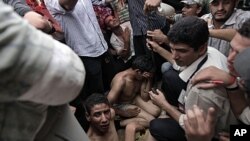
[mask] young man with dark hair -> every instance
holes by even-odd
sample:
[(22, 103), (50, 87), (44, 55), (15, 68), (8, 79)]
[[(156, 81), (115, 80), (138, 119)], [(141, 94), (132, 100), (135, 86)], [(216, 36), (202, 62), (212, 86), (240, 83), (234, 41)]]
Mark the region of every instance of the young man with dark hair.
[[(125, 140), (133, 140), (128, 138), (134, 137), (135, 132), (143, 129), (149, 126), (149, 122), (160, 114), (160, 109), (149, 100), (149, 96), (148, 92), (151, 88), (151, 81), (154, 69), (154, 66), (151, 58), (147, 56), (142, 56), (135, 58), (130, 68), (117, 74), (113, 79), (111, 85), (111, 89), (108, 94), (108, 98), (115, 110), (118, 115), (126, 119), (121, 121), (121, 126), (126, 126), (129, 124), (131, 128), (127, 128), (127, 132), (132, 134), (126, 134)], [(136, 126), (132, 128), (131, 125)], [(137, 123), (135, 124), (130, 124), (131, 123)]]
[[(250, 57), (249, 58), (250, 52), (250, 19), (248, 19), (237, 32), (230, 44), (232, 47), (228, 57), (228, 61), (230, 72), (226, 72), (215, 67), (208, 67), (202, 70), (193, 77), (192, 81), (193, 85), (202, 89), (207, 89), (215, 87), (223, 86), (227, 89), (228, 95), (232, 109), (236, 117), (245, 124), (250, 125), (250, 109), (249, 105), (250, 77), (250, 68), (248, 64)], [(210, 122), (196, 122), (198, 121), (202, 121), (202, 117), (196, 114), (191, 113), (190, 117), (186, 119), (185, 124), (187, 127), (186, 129), (188, 133), (187, 136), (193, 141), (195, 137), (198, 141), (203, 141), (208, 139), (211, 137), (210, 133), (214, 131), (213, 126), (208, 125)], [(207, 81), (213, 81), (215, 80), (219, 80), (224, 83), (219, 84), (205, 83), (203, 82)], [(205, 125), (205, 132), (200, 132), (200, 130), (194, 130), (192, 129)], [(220, 138), (228, 138), (225, 133), (224, 134), (220, 134)], [(234, 77), (239, 76), (241, 81), (239, 81)], [(244, 86), (244, 90), (241, 89), (238, 85)], [(248, 97), (245, 96), (246, 92), (248, 95)]]
[[(155, 119), (151, 121), (150, 126), (150, 132), (152, 136), (158, 140), (172, 140), (181, 141), (186, 140), (184, 130), (182, 129), (183, 123), (183, 118), (186, 116), (184, 110), (192, 109), (193, 105), (197, 105), (205, 111), (210, 107), (214, 107), (217, 113), (217, 124), (216, 128), (215, 135), (222, 130), (229, 130), (229, 123), (237, 123), (235, 118), (232, 112), (231, 112), (229, 100), (228, 101), (226, 90), (223, 88), (217, 88), (206, 90), (201, 90), (190, 84), (189, 81), (200, 69), (205, 68), (209, 66), (215, 66), (219, 68), (227, 71), (226, 62), (226, 57), (217, 50), (207, 46), (207, 41), (209, 34), (207, 24), (204, 20), (198, 18), (190, 16), (182, 19), (180, 21), (173, 25), (168, 34), (172, 55), (174, 62), (175, 67), (178, 72), (178, 80), (172, 80), (172, 85), (171, 89), (175, 89), (174, 84), (177, 85), (181, 84), (181, 91), (180, 95), (178, 99), (178, 110), (168, 102), (168, 96), (170, 95), (168, 91), (164, 91), (167, 95), (166, 99), (163, 93), (159, 90), (157, 90), (158, 95), (154, 92), (150, 91), (150, 97), (153, 102), (167, 112), (171, 118), (159, 119)], [(164, 132), (171, 130), (173, 132)], [(178, 68), (182, 68), (179, 71)]]
[(94, 93), (87, 98), (84, 105), (86, 114), (85, 114), (87, 119), (90, 123), (90, 126), (88, 130), (87, 134), (91, 141), (104, 141), (102, 140), (111, 141), (118, 141), (118, 135), (115, 128), (114, 121), (115, 113), (113, 109), (111, 109), (111, 106), (108, 100), (103, 94), (95, 93)]

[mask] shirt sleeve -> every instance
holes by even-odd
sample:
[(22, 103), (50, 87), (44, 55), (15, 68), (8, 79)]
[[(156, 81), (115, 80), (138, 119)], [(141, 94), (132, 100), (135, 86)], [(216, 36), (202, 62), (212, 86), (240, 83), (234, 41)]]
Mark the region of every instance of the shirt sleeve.
[(250, 110), (249, 106), (245, 108), (241, 114), (240, 113), (239, 120), (240, 120), (244, 123), (248, 125), (250, 125)]
[(184, 130), (184, 117), (187, 115), (185, 114), (181, 114), (179, 118), (179, 124)]
[(24, 16), (27, 12), (31, 11), (31, 8), (26, 4), (25, 0), (3, 0), (3, 2), (13, 7), (15, 12), (19, 14), (20, 16)]
[(238, 14), (239, 13), (236, 18), (236, 22), (235, 26), (237, 26), (234, 28), (239, 29), (246, 20), (249, 19), (250, 15), (250, 12), (249, 11), (237, 10)]

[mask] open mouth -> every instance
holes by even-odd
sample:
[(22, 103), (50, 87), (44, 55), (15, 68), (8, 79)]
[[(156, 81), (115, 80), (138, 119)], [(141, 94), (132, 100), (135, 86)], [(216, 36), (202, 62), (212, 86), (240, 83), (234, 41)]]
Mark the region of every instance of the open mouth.
[(101, 128), (104, 129), (108, 129), (109, 128), (109, 124), (105, 124), (107, 125), (101, 125)]

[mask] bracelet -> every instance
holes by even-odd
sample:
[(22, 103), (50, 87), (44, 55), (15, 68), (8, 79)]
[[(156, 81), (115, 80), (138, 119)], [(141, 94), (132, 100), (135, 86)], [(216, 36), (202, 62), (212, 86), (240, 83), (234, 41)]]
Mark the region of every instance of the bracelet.
[(232, 77), (232, 82), (231, 80), (232, 84), (230, 86), (226, 87), (226, 90), (231, 91), (238, 90), (239, 88), (238, 82), (238, 78), (234, 77)]
[(49, 34), (51, 34), (55, 32), (56, 30), (53, 25), (51, 29), (48, 33)]
[(237, 78), (233, 76), (232, 75), (230, 82), (229, 81), (229, 86), (225, 87), (229, 89), (237, 87), (238, 83)]
[(239, 89), (239, 85), (235, 86), (237, 87), (230, 88), (226, 88), (227, 91), (234, 91)]

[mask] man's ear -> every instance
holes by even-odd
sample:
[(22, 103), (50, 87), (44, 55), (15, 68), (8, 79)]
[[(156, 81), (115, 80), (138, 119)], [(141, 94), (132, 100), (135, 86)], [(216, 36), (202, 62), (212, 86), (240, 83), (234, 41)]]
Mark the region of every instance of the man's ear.
[(90, 122), (90, 115), (86, 112), (85, 111), (85, 116), (88, 121)]
[(238, 5), (240, 0), (235, 0), (235, 7), (233, 8), (237, 8)]
[(141, 74), (141, 70), (137, 69), (135, 69), (135, 72), (139, 74)]
[(196, 12), (197, 15), (199, 15), (202, 10), (203, 7), (201, 6), (200, 5)]
[(208, 46), (207, 43), (203, 44), (199, 49), (199, 56), (200, 56), (204, 55), (207, 51)]

